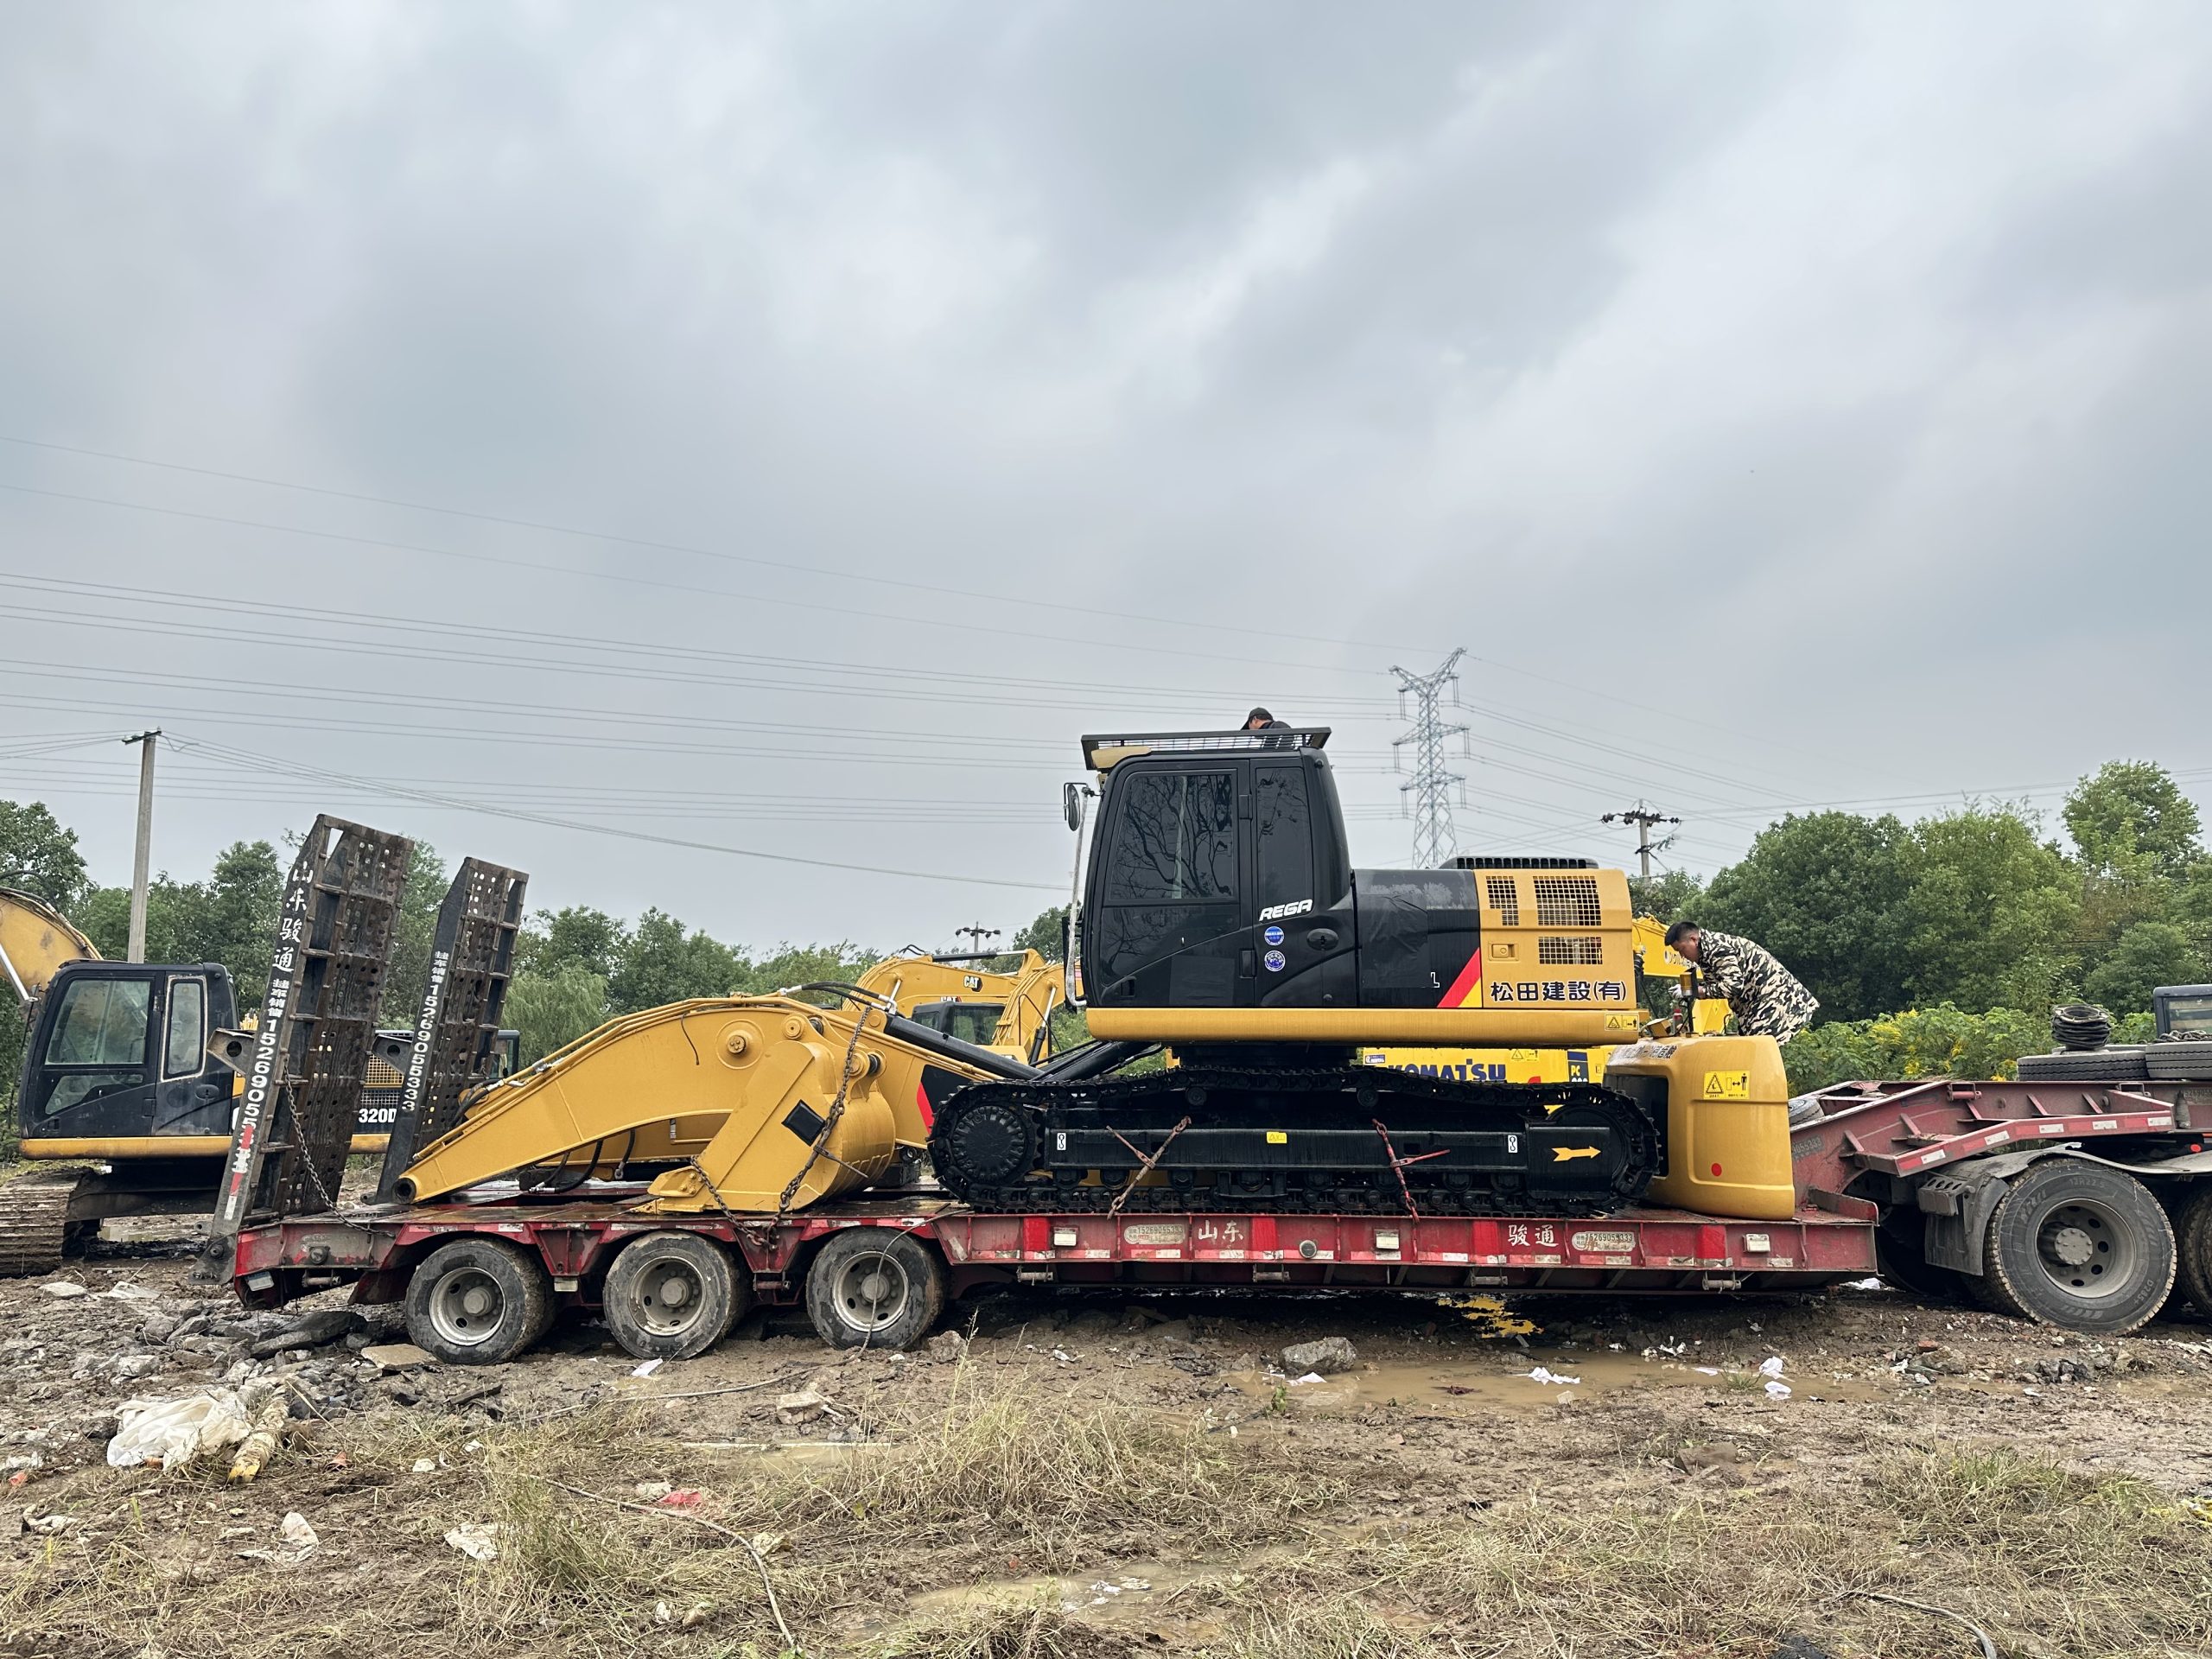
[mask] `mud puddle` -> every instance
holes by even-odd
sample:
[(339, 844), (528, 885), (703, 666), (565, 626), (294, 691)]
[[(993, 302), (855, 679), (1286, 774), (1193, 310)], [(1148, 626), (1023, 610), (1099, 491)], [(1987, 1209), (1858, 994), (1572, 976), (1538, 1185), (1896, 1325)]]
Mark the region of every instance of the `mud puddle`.
[[(1828, 1372), (1792, 1372), (1786, 1363), (1778, 1376), (1770, 1376), (1755, 1369), (1713, 1366), (1664, 1357), (1649, 1360), (1632, 1353), (1552, 1350), (1534, 1346), (1522, 1352), (1486, 1356), (1482, 1364), (1385, 1361), (1363, 1363), (1351, 1370), (1310, 1381), (1252, 1370), (1226, 1377), (1246, 1396), (1276, 1408), (1351, 1413), (1380, 1405), (1421, 1408), (1424, 1413), (1477, 1417), (1504, 1411), (1543, 1412), (1560, 1405), (1656, 1389), (1693, 1389), (1761, 1398), (1875, 1402), (1895, 1391), (1866, 1375), (1839, 1376)], [(1772, 1381), (1790, 1392), (1776, 1395), (1766, 1385)]]

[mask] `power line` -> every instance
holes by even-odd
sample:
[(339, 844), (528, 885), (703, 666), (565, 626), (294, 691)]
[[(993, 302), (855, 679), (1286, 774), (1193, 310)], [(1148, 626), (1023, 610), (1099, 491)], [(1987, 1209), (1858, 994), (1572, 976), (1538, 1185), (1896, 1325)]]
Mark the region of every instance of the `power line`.
[[(525, 570), (541, 575), (551, 575), (617, 582), (628, 588), (640, 588), (707, 595), (749, 606), (764, 605), (913, 626), (918, 621), (910, 613), (834, 605), (622, 573), (590, 570), (461, 550), (271, 522), (0, 481), (0, 491), (371, 548)], [(1152, 645), (1095, 637), (1082, 641), (1087, 647), (1187, 658), (1190, 646)], [(926, 627), (979, 633), (1003, 640), (1005, 626), (930, 617)], [(1214, 660), (1277, 667), (1279, 659), (1239, 656), (1210, 652)], [(1319, 671), (1351, 675), (1365, 671), (1323, 664), (1310, 665)], [(1282, 635), (1282, 639), (1335, 644), (1313, 636)], [(1078, 607), (1087, 615), (1125, 616)], [(780, 569), (793, 569), (776, 561), (764, 561)]]
[(1416, 868), (1443, 868), (1456, 849), (1456, 834), (1452, 814), (1451, 792), (1455, 786), (1463, 787), (1465, 779), (1444, 766), (1443, 744), (1446, 737), (1467, 734), (1465, 723), (1445, 724), (1439, 714), (1439, 700), (1445, 689), (1457, 686), (1456, 666), (1465, 652), (1457, 648), (1440, 667), (1427, 675), (1416, 675), (1394, 664), (1390, 671), (1399, 679), (1402, 699), (1410, 696), (1414, 702), (1412, 729), (1393, 741), (1399, 754), (1410, 744), (1414, 756), (1413, 776), (1401, 788), (1414, 824), (1412, 861)]
[(1182, 618), (1108, 610), (1094, 605), (1048, 601), (1024, 595), (919, 582), (868, 572), (798, 565), (788, 558), (734, 552), (731, 550), (414, 501), (0, 434), (0, 442), (375, 505), (395, 507), (480, 523), (749, 565), (784, 572), (793, 570), (957, 598), (1025, 606), (1090, 618), (1103, 616), (1158, 626), (1169, 626), (1309, 643), (1346, 645), (1386, 652), (1402, 648), (1379, 644)]
[[(1, 434), (0, 442), (23, 447), (351, 501), (427, 512), (481, 523), (757, 565), (784, 571), (803, 568), (782, 559), (594, 530), (382, 496)], [(841, 578), (938, 594), (963, 600), (988, 600), (1039, 607), (1090, 617), (1103, 615), (1145, 623), (1205, 628), (1210, 633), (1226, 632), (1379, 651), (1397, 650), (1380, 644), (1194, 621), (1187, 619), (1103, 610), (1097, 607), (917, 582), (861, 572), (838, 570)], [(1713, 722), (1595, 688), (1586, 682), (1562, 679), (1476, 655), (1470, 659), (1491, 668), (1649, 713), (1664, 715), (1669, 724), (1686, 722), (1742, 740), (1778, 747), (1792, 747), (1756, 733), (1740, 733)], [(184, 513), (181, 510), (11, 485), (0, 487), (145, 512)], [(222, 520), (304, 535), (326, 535), (330, 533), (244, 520)], [(1325, 671), (1344, 673), (1360, 671), (1329, 667)], [(1265, 659), (1225, 658), (1221, 660), (1258, 662)], [(1142, 650), (1147, 647), (1115, 645), (1111, 648)], [(567, 571), (570, 575), (598, 575), (601, 573)], [(454, 551), (450, 556), (483, 558)], [(972, 625), (945, 623), (933, 625), (967, 627)], [(801, 602), (770, 600), (770, 603), (797, 604)], [(405, 547), (408, 543), (370, 543)]]
[(592, 823), (423, 791), (408, 790), (321, 768), (276, 762), (265, 756), (202, 740), (172, 739), (173, 747), (251, 770), (279, 773), (385, 791), (395, 798), (456, 810), (642, 842), (803, 867), (991, 887), (1058, 893), (1062, 884), (918, 870), (774, 853)]

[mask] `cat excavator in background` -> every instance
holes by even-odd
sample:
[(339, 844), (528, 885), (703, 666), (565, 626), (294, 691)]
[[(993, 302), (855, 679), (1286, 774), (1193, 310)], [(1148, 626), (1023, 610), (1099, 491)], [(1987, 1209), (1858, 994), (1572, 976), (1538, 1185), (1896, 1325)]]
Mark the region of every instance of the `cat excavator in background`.
[[(258, 1159), (275, 1153), (285, 1182), (334, 1203), (346, 1157), (389, 1154), (395, 1128), (416, 1134), (425, 1116), (404, 1100), (435, 1043), (457, 1048), (442, 1066), (456, 1093), (498, 1071), (508, 1034), (495, 1029), (524, 877), (467, 861), (440, 916), (423, 1025), (410, 1032), (378, 1031), (372, 1023), (390, 966), (399, 894), (413, 844), (339, 819), (318, 817), (287, 878), (273, 938), (266, 1005), (244, 1020), (233, 976), (221, 963), (163, 964), (106, 962), (81, 931), (36, 894), (0, 889), (0, 971), (28, 1021), (13, 1124), (19, 1157), (46, 1166), (0, 1185), (0, 1276), (53, 1271), (71, 1243), (96, 1234), (102, 1218), (134, 1214), (219, 1212), (244, 1142)], [(467, 927), (496, 931), (503, 944), (495, 965), (465, 977), (452, 961), (453, 943)], [(403, 1099), (377, 1122), (363, 1111), (365, 1089), (381, 1073), (401, 1080)], [(296, 1156), (308, 1118), (329, 1159), (310, 1168)], [(447, 1015), (462, 977), (474, 1000)], [(272, 1094), (283, 1109), (268, 1116)]]
[[(12, 1127), (22, 1160), (57, 1166), (0, 1185), (0, 1275), (43, 1273), (58, 1267), (67, 1243), (96, 1232), (103, 1217), (145, 1213), (192, 1213), (212, 1209), (219, 1173), (229, 1147), (240, 1077), (208, 1051), (213, 1034), (240, 1025), (238, 995), (230, 972), (220, 963), (156, 964), (108, 962), (84, 934), (46, 901), (30, 893), (0, 888), (0, 975), (20, 1004), (28, 1027)], [(355, 1136), (353, 1152), (382, 1154), (384, 1135)]]
[[(872, 966), (856, 982), (859, 988), (890, 1001), (902, 1015), (944, 1035), (1036, 1065), (1050, 1050), (1052, 1014), (1068, 1005), (1064, 970), (1036, 951), (932, 954), (911, 947)], [(1010, 969), (995, 966), (1012, 959)]]

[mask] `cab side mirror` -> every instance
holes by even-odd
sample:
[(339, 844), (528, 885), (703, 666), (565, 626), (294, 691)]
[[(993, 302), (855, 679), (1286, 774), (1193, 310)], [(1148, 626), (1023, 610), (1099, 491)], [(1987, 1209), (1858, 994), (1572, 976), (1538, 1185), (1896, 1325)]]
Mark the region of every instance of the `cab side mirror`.
[(1074, 780), (1064, 784), (1064, 815), (1070, 831), (1080, 831), (1084, 816), (1084, 797), (1091, 791), (1087, 785)]

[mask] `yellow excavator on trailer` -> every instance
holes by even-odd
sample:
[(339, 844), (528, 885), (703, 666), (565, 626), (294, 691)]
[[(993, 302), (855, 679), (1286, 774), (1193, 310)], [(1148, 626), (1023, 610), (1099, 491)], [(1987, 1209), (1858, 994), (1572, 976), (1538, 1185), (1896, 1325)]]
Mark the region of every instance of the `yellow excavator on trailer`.
[[(1260, 1210), (1566, 1216), (1599, 1214), (1649, 1198), (1712, 1215), (1783, 1219), (1793, 1214), (1784, 1072), (1770, 1039), (1693, 1034), (1644, 1039), (1625, 875), (1578, 859), (1514, 856), (1440, 871), (1353, 870), (1319, 730), (1093, 737), (1084, 746), (1096, 783), (1069, 785), (1069, 820), (1079, 835), (1072, 981), (1095, 1040), (1039, 1066), (922, 1024), (881, 992), (849, 986), (836, 1009), (770, 996), (695, 1001), (618, 1020), (472, 1098), (455, 1125), (388, 1175), (385, 1190), (397, 1199), (431, 1200), (510, 1175), (540, 1192), (620, 1175), (651, 1175), (645, 1212), (780, 1214), (861, 1191), (947, 1192), (979, 1211)], [(1600, 1079), (1527, 1081), (1410, 1074), (1359, 1063), (1369, 1048), (1611, 1049)], [(1178, 1063), (1162, 1069), (1127, 1064), (1165, 1046)]]

